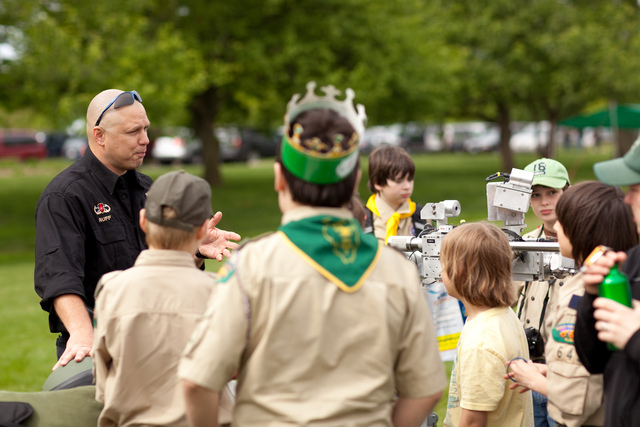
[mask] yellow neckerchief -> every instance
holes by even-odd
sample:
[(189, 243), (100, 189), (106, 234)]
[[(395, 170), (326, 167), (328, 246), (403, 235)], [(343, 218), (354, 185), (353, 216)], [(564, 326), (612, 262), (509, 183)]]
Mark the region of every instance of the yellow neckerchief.
[[(409, 213), (402, 213), (394, 212), (386, 223), (386, 227), (385, 246), (389, 237), (397, 235), (397, 231), (399, 224), (400, 219), (411, 217), (415, 211), (416, 205), (409, 197), (408, 201), (409, 205)], [(371, 195), (366, 204), (366, 207), (379, 217), (381, 216), (379, 212), (375, 202), (376, 194)]]

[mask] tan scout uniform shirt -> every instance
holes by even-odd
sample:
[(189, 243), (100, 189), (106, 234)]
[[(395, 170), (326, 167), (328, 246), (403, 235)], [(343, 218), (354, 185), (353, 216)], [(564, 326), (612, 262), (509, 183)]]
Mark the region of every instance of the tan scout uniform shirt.
[[(180, 363), (179, 376), (211, 390), (220, 390), (238, 367), (238, 384), (234, 423), (243, 426), (312, 425), (335, 426), (391, 426), (391, 414), (396, 393), (408, 397), (427, 397), (439, 392), (447, 385), (431, 317), (420, 286), (416, 268), (398, 252), (378, 243), (379, 257), (371, 266), (362, 285), (354, 292), (344, 291), (314, 268), (313, 261), (307, 259), (278, 232), (249, 243), (236, 253), (235, 271), (220, 270), (219, 284), (202, 321), (197, 327)], [(318, 215), (351, 218), (351, 213), (344, 209), (317, 209), (302, 206), (283, 215), (283, 224)]]
[(195, 267), (193, 256), (183, 251), (163, 250), (144, 250), (138, 257), (133, 268), (104, 275), (98, 284), (95, 310), (94, 355), (96, 400), (105, 404), (98, 421), (99, 427), (114, 426), (152, 425), (161, 426), (187, 426), (183, 396), (176, 373), (180, 356), (195, 326), (197, 320), (203, 312), (215, 282), (215, 275), (200, 270)]
[[(558, 290), (563, 284), (565, 279), (552, 277), (547, 281), (533, 281), (526, 284), (523, 282), (515, 282), (519, 289), (519, 298), (516, 308), (516, 312), (525, 329), (531, 327), (539, 330), (545, 342), (549, 340), (549, 332), (547, 328), (547, 321), (553, 316), (556, 305), (557, 307)], [(546, 238), (541, 225), (538, 228), (524, 235), (522, 237), (526, 239), (537, 238)], [(548, 292), (548, 300), (544, 316), (541, 322), (541, 315), (547, 293)]]
[[(385, 242), (386, 234), (386, 226), (387, 222), (394, 213), (405, 214), (410, 212), (409, 204), (408, 201), (403, 203), (396, 211), (384, 201), (381, 197), (377, 196), (375, 199), (376, 206), (380, 215), (380, 216), (373, 214), (373, 228), (375, 237)], [(396, 236), (412, 236), (413, 221), (411, 216), (400, 219)]]
[(603, 426), (604, 415), (603, 406), (603, 375), (591, 375), (579, 360), (574, 345), (574, 332), (578, 297), (584, 296), (584, 287), (582, 279), (582, 274), (578, 274), (567, 281), (559, 292), (559, 298), (554, 317), (550, 317), (548, 328), (550, 335), (545, 347), (546, 362), (548, 367), (547, 378), (548, 413), (557, 422), (571, 427), (584, 425), (589, 426)]

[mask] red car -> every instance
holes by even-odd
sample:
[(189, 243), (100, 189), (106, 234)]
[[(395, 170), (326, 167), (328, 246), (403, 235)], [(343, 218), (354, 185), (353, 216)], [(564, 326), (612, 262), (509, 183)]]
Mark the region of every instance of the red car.
[(13, 157), (22, 160), (29, 158), (43, 158), (47, 157), (47, 148), (45, 144), (46, 137), (44, 133), (31, 130), (15, 129), (0, 129), (0, 158), (5, 157)]

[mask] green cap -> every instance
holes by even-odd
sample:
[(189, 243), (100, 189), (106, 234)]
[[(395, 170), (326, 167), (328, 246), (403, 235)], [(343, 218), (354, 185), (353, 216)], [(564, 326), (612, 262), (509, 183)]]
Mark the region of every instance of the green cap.
[[(148, 193), (145, 204), (146, 218), (150, 221), (158, 225), (190, 231), (202, 225), (204, 221), (213, 216), (211, 204), (211, 188), (205, 180), (181, 170), (167, 173), (159, 177), (152, 185)], [(166, 218), (161, 214), (164, 206), (173, 208), (178, 215), (174, 218)]]
[(534, 173), (532, 185), (539, 185), (557, 189), (561, 189), (570, 184), (570, 180), (566, 168), (559, 162), (553, 159), (542, 158), (536, 160), (525, 167), (525, 171)]
[(596, 176), (603, 183), (616, 186), (626, 186), (640, 183), (640, 139), (637, 139), (627, 153), (623, 157), (601, 162), (594, 164), (593, 169)]

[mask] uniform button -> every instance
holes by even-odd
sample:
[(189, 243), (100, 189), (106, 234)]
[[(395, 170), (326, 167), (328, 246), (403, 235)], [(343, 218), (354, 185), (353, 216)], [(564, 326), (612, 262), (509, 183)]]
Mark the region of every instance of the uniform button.
[(531, 296), (531, 300), (534, 301), (535, 299), (535, 297), (533, 296)]
[(528, 318), (526, 321), (527, 324), (530, 324), (530, 320)]

